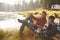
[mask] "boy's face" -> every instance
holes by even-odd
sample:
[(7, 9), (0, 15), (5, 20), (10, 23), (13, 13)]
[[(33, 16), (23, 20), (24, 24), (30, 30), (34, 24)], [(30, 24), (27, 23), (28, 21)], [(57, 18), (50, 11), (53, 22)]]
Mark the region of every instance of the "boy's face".
[(52, 22), (52, 19), (48, 18), (48, 23)]

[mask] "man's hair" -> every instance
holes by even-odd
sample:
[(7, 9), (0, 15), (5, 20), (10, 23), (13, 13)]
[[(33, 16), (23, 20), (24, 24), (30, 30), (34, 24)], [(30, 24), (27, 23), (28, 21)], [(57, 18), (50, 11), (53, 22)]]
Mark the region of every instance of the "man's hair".
[(48, 14), (44, 11), (41, 13), (44, 13), (46, 15)]
[(55, 19), (55, 17), (53, 16), (49, 16), (49, 19), (52, 19), (53, 22)]

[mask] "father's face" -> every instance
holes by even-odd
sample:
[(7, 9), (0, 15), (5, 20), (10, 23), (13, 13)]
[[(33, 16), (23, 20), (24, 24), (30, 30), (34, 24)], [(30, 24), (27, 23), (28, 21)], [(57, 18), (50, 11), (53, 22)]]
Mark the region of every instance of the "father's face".
[(41, 15), (42, 17), (46, 17), (45, 13), (42, 13)]

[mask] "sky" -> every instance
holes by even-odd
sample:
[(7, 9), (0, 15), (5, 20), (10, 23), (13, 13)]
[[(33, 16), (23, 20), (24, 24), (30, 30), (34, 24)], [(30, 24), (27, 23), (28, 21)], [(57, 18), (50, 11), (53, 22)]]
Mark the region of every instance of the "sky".
[[(20, 4), (23, 4), (23, 0), (6, 0), (1, 0), (0, 2), (13, 5), (16, 4), (18, 4), (18, 1), (19, 1), (19, 5)], [(28, 3), (32, 0), (25, 0), (26, 3)], [(34, 3), (36, 0), (33, 0)]]

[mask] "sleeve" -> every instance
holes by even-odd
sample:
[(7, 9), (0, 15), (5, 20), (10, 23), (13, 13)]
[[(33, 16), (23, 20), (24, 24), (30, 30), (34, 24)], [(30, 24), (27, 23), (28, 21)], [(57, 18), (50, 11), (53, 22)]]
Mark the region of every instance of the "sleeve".
[(52, 23), (53, 29), (54, 30), (56, 31), (57, 29), (57, 24), (55, 22), (53, 25)]
[(52, 26), (50, 23), (47, 28), (47, 30), (49, 30), (53, 27)]
[(43, 18), (42, 21), (43, 26), (42, 24), (43, 27), (47, 22), (46, 18)]
[(44, 24), (48, 22), (47, 21), (45, 17)]
[(55, 30), (57, 30), (57, 26), (54, 22), (53, 24), (49, 24), (47, 29), (50, 30), (50, 29)]
[(31, 16), (34, 20), (38, 20), (38, 18), (37, 18), (32, 15)]

